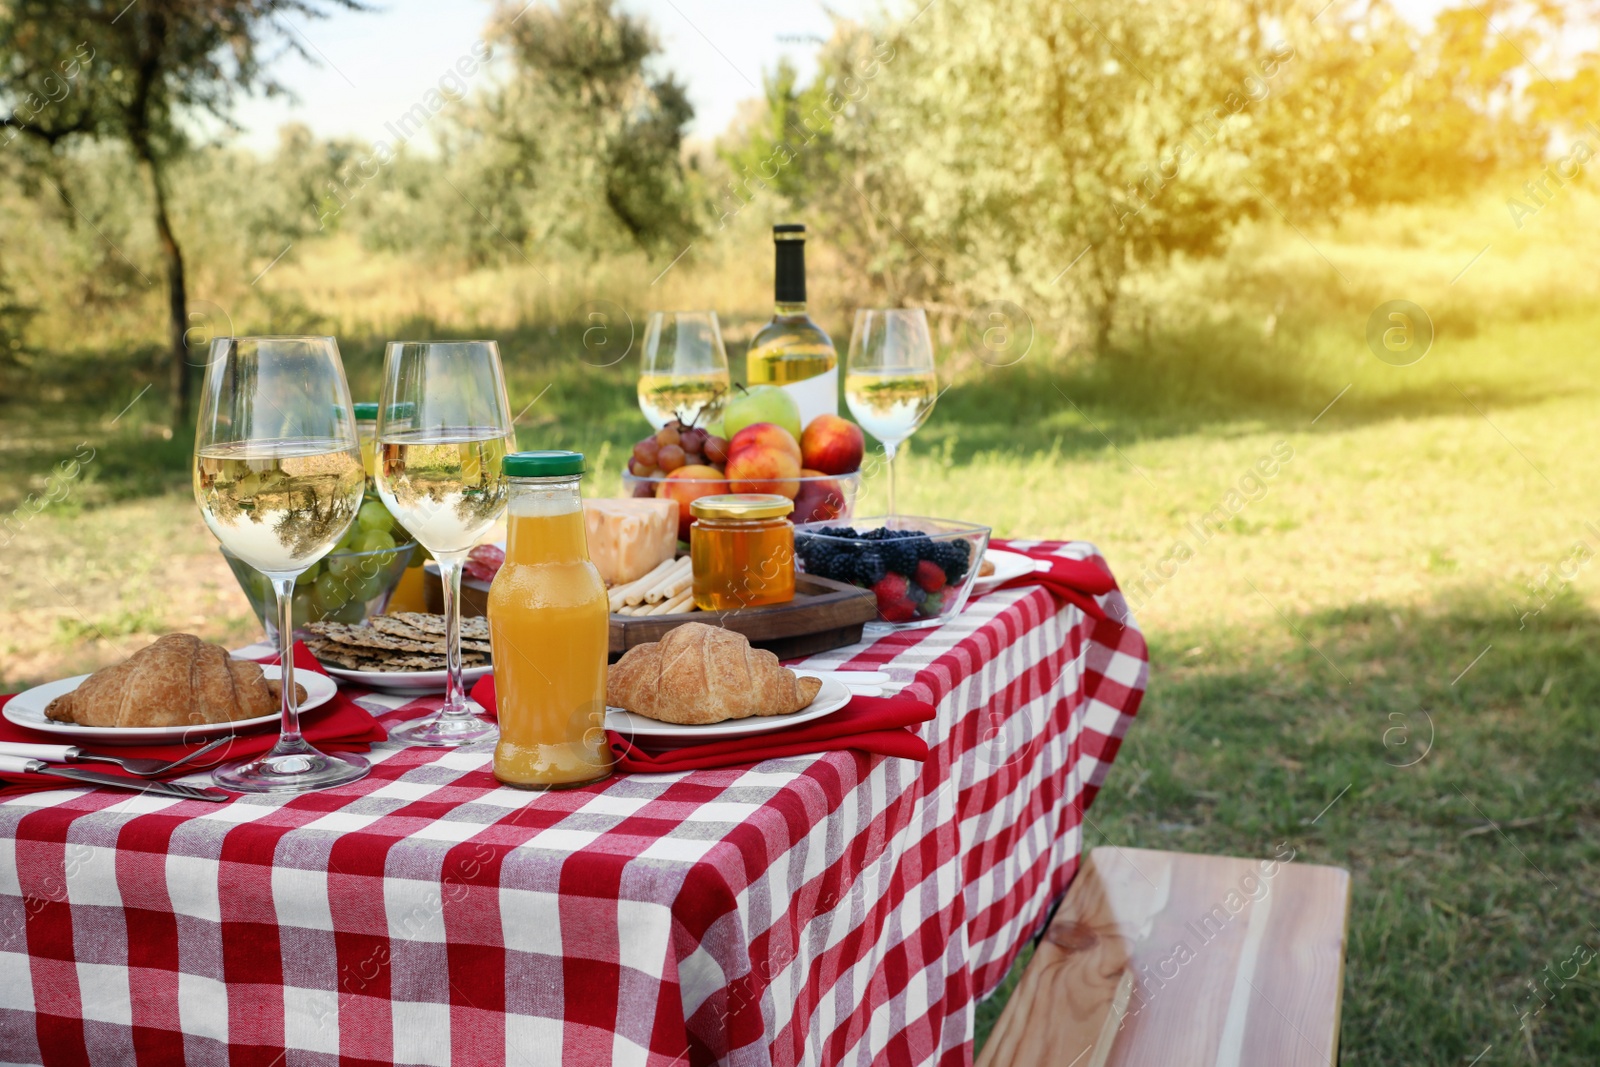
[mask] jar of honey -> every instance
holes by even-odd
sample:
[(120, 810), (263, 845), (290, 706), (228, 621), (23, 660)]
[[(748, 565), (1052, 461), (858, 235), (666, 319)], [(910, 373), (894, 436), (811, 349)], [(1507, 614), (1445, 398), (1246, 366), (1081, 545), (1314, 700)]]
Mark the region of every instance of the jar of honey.
[(702, 611), (725, 610), (789, 602), (795, 594), (793, 525), (787, 517), (793, 510), (793, 501), (781, 495), (734, 494), (701, 497), (691, 503), (690, 551), (693, 575), (693, 601)]

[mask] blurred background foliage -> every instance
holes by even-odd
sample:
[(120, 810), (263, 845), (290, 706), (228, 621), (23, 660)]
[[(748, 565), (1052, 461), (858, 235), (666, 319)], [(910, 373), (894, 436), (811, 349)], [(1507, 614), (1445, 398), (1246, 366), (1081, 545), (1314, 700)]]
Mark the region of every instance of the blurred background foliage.
[[(500, 7), (486, 27), (489, 76), (446, 85), (425, 119), (440, 150), (422, 155), (403, 143), (318, 139), (302, 127), (283, 128), (278, 152), (266, 159), (198, 134), (197, 113), (225, 119), (238, 92), (282, 92), (259, 58), (283, 11), (314, 18), (332, 4), (171, 1), (143, 4), (117, 26), (97, 4), (0, 4), (0, 140), (0, 372), (10, 393), (44, 396), (82, 360), (159, 381), (180, 432), (179, 376), (191, 383), (204, 341), (215, 331), (311, 329), (384, 333), (416, 317), (468, 327), (568, 326), (597, 297), (643, 313), (642, 289), (688, 249), (700, 291), (759, 313), (765, 225), (782, 216), (810, 222), (821, 262), (814, 287), (860, 304), (913, 302), (953, 313), (998, 298), (1024, 306), (1049, 352), (1106, 357), (1152, 328), (1153, 304), (1138, 295), (1191, 264), (1224, 255), (1259, 220), (1305, 231), (1390, 204), (1466, 197), (1498, 183), (1512, 190), (1581, 133), (1600, 88), (1594, 54), (1559, 47), (1593, 12), (1538, 0), (1487, 0), (1445, 10), (1422, 32), (1378, 0), (1334, 0), (1319, 9), (1277, 0), (1170, 2), (987, 0), (906, 8), (863, 25), (839, 20), (809, 82), (786, 66), (767, 72), (762, 94), (714, 144), (686, 139), (692, 109), (649, 24), (606, 0)], [(316, 281), (355, 264), (372, 291), (335, 293)]]

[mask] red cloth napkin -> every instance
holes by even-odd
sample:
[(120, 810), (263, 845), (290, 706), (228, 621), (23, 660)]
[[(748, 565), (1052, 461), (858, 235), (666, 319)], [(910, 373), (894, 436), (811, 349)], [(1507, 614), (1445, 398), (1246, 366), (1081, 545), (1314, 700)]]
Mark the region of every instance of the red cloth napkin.
[[(615, 731), (606, 731), (619, 770), (628, 773), (657, 773), (747, 765), (774, 758), (830, 751), (855, 750), (925, 762), (928, 754), (927, 744), (911, 727), (934, 718), (937, 710), (931, 704), (905, 696), (883, 697), (854, 696), (847, 706), (821, 719), (758, 735), (694, 744), (663, 752), (647, 752)], [(486, 676), (475, 685), (471, 696), (491, 712), (496, 706), (493, 676)]]
[(1057, 596), (1079, 607), (1088, 615), (1098, 620), (1104, 620), (1108, 617), (1095, 598), (1117, 589), (1117, 583), (1108, 571), (1092, 561), (1069, 559), (1041, 549), (1017, 547), (1011, 542), (1001, 539), (991, 539), (989, 546), (1024, 555), (1048, 565), (1048, 569), (1043, 569), (1005, 581), (997, 588), (1011, 588), (1032, 585), (1042, 585)]
[[(340, 691), (327, 703), (301, 715), (302, 734), (316, 747), (329, 751), (366, 751), (371, 744), (385, 740), (386, 730), (373, 716)], [(0, 743), (73, 744), (108, 755), (173, 760), (194, 749), (197, 744), (100, 745), (22, 727), (0, 717)], [(186, 765), (167, 777), (177, 777), (224, 762), (257, 755), (269, 751), (279, 735), (275, 725), (266, 729), (238, 736), (233, 742), (207, 755), (201, 765)], [(48, 789), (70, 788), (74, 784), (48, 774), (0, 774), (0, 795)], [(301, 642), (295, 645), (295, 670), (327, 674)], [(110, 763), (85, 762), (74, 766), (141, 781)], [(11, 695), (0, 696), (0, 708), (11, 699)], [(275, 656), (261, 662), (276, 662)]]

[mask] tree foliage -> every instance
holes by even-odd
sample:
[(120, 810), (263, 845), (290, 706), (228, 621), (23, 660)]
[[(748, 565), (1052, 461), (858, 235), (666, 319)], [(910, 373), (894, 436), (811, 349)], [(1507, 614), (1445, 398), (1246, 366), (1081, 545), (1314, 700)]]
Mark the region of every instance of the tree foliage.
[(310, 59), (287, 23), (288, 17), (321, 18), (330, 6), (361, 10), (358, 0), (147, 0), (125, 5), (88, 0), (12, 0), (0, 7), (0, 104), (7, 112), (0, 126), (45, 148), (30, 158), (41, 166), (53, 165), (57, 152), (77, 139), (121, 142), (148, 177), (151, 208), (167, 276), (170, 350), (169, 384), (175, 425), (186, 424), (190, 359), (185, 340), (188, 318), (184, 259), (171, 216), (168, 168), (192, 147), (186, 121), (203, 112), (226, 123), (239, 92), (283, 92), (265, 65), (272, 45), (280, 42)]
[(660, 47), (644, 20), (619, 10), (612, 0), (564, 0), (556, 7), (509, 5), (497, 10), (488, 32), (497, 49), (509, 49), (508, 76), (444, 122), (438, 132), (453, 188), (434, 188), (422, 174), (402, 181), (418, 215), (427, 215), (424, 203), (437, 200), (450, 224), (441, 228), (424, 219), (411, 235), (386, 228), (380, 242), (456, 249), (475, 262), (515, 255), (613, 251), (626, 248), (663, 249), (691, 240), (701, 219), (694, 181), (683, 160), (683, 131), (694, 114), (683, 87), (674, 77), (652, 72)]
[(1560, 83), (1544, 78), (1531, 58), (1568, 15), (1546, 0), (1489, 0), (1442, 12), (1431, 32), (1416, 31), (1381, 0), (1302, 6), (1282, 0), (1073, 0), (981, 0), (921, 7), (868, 28), (841, 23), (822, 54), (818, 76), (804, 86), (783, 66), (767, 80), (764, 108), (723, 146), (734, 182), (719, 198), (724, 221), (754, 186), (781, 196), (851, 254), (868, 284), (892, 300), (974, 304), (1003, 297), (1070, 328), (1099, 349), (1108, 343), (1125, 277), (1176, 257), (1213, 255), (1242, 220), (1263, 216), (1309, 227), (1356, 205), (1454, 193), (1540, 154), (1548, 135), (1531, 117), (1579, 111), (1589, 72)]

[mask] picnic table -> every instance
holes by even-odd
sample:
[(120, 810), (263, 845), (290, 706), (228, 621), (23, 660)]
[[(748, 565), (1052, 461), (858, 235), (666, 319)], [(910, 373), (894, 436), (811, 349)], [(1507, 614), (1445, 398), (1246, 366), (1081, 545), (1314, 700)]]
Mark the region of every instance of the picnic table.
[[(501, 787), (491, 776), (487, 745), (460, 751), (376, 744), (371, 776), (345, 787), (290, 797), (244, 796), (220, 805), (76, 788), (0, 797), (0, 1061), (33, 1064), (215, 1063), (596, 1064), (971, 1063), (975, 1005), (1002, 980), (1023, 944), (1038, 932), (1078, 868), (1082, 823), (1137, 709), (1148, 672), (1146, 646), (1117, 591), (1102, 597), (1103, 621), (1033, 585), (990, 592), (942, 627), (889, 634), (804, 660), (805, 666), (881, 671), (938, 709), (922, 731), (931, 748), (926, 764), (847, 751), (770, 760), (753, 766), (658, 775), (619, 775), (586, 789), (536, 794)], [(362, 702), (391, 725), (420, 713), (429, 703), (369, 695)], [(1041, 545), (1061, 556), (1099, 559), (1089, 543)]]

